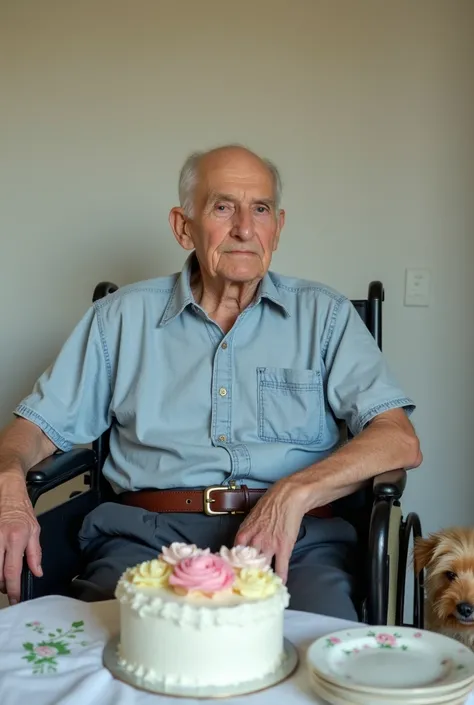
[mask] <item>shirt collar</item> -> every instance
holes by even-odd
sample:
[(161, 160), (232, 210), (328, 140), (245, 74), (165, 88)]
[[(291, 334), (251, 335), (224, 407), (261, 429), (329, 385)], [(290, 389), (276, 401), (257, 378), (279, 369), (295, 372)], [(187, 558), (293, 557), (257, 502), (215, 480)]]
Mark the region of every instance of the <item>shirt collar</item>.
[(195, 261), (194, 251), (186, 260), (181, 272), (178, 276), (159, 325), (165, 325), (170, 321), (182, 313), (183, 310), (189, 305), (195, 303), (194, 297), (191, 289), (190, 282), (191, 274)]
[[(187, 259), (177, 279), (160, 322), (160, 326), (166, 325), (170, 321), (180, 315), (188, 305), (195, 304), (195, 300), (190, 285), (191, 274), (197, 263), (194, 251)], [(260, 284), (257, 294), (256, 305), (260, 303), (261, 299), (265, 299), (270, 301), (278, 306), (286, 316), (291, 315), (283, 302), (278, 288), (275, 283), (271, 272), (267, 272)]]
[(257, 296), (256, 304), (260, 303), (261, 298), (266, 299), (277, 305), (278, 308), (287, 316), (291, 315), (288, 309), (283, 302), (280, 292), (274, 280), (275, 275), (270, 271), (265, 274), (265, 275), (260, 284)]

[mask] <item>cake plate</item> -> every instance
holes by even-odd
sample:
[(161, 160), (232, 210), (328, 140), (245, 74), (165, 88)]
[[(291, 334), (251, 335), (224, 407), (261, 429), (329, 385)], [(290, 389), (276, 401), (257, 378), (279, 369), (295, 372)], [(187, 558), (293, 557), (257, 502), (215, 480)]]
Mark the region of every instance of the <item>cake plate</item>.
[(254, 693), (272, 687), (283, 681), (293, 674), (298, 665), (298, 653), (295, 647), (288, 639), (284, 638), (284, 655), (281, 663), (277, 671), (262, 678), (244, 682), (233, 686), (209, 686), (193, 687), (178, 685), (170, 685), (163, 682), (150, 682), (129, 672), (123, 667), (119, 665), (118, 658), (119, 635), (115, 635), (106, 645), (103, 654), (103, 663), (115, 678), (133, 686), (138, 689), (161, 695), (201, 699), (205, 698), (212, 699), (232, 697)]

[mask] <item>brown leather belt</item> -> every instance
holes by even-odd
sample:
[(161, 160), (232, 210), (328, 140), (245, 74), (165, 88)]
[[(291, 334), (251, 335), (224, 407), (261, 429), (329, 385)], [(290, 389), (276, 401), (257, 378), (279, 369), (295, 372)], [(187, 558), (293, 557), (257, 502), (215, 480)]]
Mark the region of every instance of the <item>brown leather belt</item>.
[[(222, 486), (214, 486), (201, 490), (145, 490), (125, 492), (120, 495), (121, 502), (127, 505), (138, 507), (152, 512), (163, 513), (179, 513), (184, 512), (203, 513), (210, 516), (230, 514), (247, 514), (265, 493), (265, 489), (250, 489), (246, 485), (232, 487)], [(322, 518), (329, 518), (333, 516), (331, 504), (308, 510), (307, 515)]]

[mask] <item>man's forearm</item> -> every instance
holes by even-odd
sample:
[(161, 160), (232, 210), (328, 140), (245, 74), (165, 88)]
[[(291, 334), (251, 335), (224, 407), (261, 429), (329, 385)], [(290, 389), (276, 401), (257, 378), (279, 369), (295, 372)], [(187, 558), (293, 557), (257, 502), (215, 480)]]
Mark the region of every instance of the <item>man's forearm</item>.
[(22, 418), (17, 418), (0, 433), (0, 475), (7, 472), (17, 474), (23, 478), (29, 469), (51, 455), (56, 451), (56, 447), (43, 433), (36, 425)]
[(326, 459), (286, 479), (293, 484), (299, 495), (306, 511), (312, 508), (326, 504), (353, 493), (359, 489), (369, 480), (377, 475), (392, 469), (417, 467), (423, 461), (417, 437), (411, 424), (402, 411), (396, 409), (397, 413), (390, 411), (379, 416), (361, 433)]

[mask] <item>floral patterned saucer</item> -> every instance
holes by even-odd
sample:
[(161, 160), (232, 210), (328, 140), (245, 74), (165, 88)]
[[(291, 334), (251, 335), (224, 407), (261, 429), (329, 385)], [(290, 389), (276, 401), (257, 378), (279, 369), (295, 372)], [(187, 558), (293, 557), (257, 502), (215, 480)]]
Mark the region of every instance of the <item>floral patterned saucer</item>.
[[(318, 680), (313, 672), (310, 675), (310, 684), (315, 693), (326, 702), (332, 705), (400, 705), (400, 695), (394, 695), (394, 690), (390, 696), (356, 691), (336, 686), (326, 681)], [(433, 696), (429, 693), (426, 697), (420, 696), (403, 696), (403, 705), (464, 705), (470, 691), (468, 687), (463, 689), (439, 696)]]
[(309, 648), (307, 655), (307, 665), (316, 677), (354, 691), (390, 695), (398, 693), (400, 697), (411, 695), (443, 694), (474, 684), (474, 652), (456, 641), (443, 635), (407, 627), (372, 627), (365, 626), (329, 634), (316, 640)]

